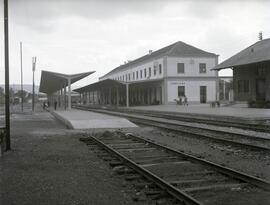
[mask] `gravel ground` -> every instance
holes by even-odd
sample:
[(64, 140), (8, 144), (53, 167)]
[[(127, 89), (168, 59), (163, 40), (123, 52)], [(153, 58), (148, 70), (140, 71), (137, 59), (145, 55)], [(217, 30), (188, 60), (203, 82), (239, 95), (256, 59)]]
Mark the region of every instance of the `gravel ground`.
[(171, 132), (165, 131), (161, 129), (150, 127), (144, 126), (139, 127), (141, 128), (135, 128), (123, 129), (123, 131), (130, 132), (137, 134), (143, 137), (161, 143), (159, 144), (167, 145), (180, 151), (197, 156), (216, 163), (244, 172), (263, 179), (270, 180), (270, 156), (262, 152), (257, 152), (234, 148), (230, 146), (222, 145), (213, 143), (208, 140), (197, 139), (183, 134), (178, 134)]
[(132, 195), (128, 193), (129, 188), (123, 179), (113, 173), (110, 167), (88, 149), (86, 145), (78, 140), (83, 134), (67, 129), (61, 125), (48, 113), (44, 112), (40, 112), (33, 115), (13, 115), (11, 124), (12, 136), (12, 151), (6, 153), (0, 160), (0, 205), (33, 205), (49, 205), (66, 205), (113, 204), (117, 205), (124, 204), (141, 204), (143, 203), (131, 201)]

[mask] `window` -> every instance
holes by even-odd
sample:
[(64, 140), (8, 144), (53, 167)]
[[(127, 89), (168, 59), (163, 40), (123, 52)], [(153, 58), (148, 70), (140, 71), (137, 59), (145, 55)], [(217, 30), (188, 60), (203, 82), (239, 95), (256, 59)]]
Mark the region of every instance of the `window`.
[(184, 73), (184, 63), (177, 63), (177, 73)]
[(154, 75), (156, 75), (156, 67), (154, 65)]
[(142, 80), (143, 73), (142, 69), (141, 71), (140, 69), (140, 77)]
[(199, 73), (206, 73), (206, 64), (204, 63), (200, 63), (199, 66)]
[(135, 72), (133, 72), (133, 80), (135, 80)]
[(136, 79), (138, 79), (138, 71), (136, 71)]
[(162, 74), (162, 64), (159, 64), (159, 74)]
[(149, 77), (151, 77), (151, 67), (149, 67)]
[(249, 91), (249, 80), (238, 80), (238, 93), (248, 93)]
[(129, 72), (128, 76), (129, 82), (131, 79), (131, 74)]
[(145, 67), (144, 72), (144, 76), (146, 79), (147, 75), (147, 72)]
[(128, 77), (126, 73), (126, 81), (128, 81)]
[(262, 67), (258, 67), (260, 68), (257, 68), (257, 75), (260, 76), (265, 76), (266, 74), (266, 68)]
[(178, 86), (178, 97), (185, 96), (185, 86)]

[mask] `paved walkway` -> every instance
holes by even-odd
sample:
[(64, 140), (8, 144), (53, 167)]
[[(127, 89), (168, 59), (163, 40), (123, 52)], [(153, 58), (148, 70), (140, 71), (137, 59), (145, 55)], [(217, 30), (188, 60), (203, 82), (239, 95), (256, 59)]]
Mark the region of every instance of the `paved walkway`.
[(191, 105), (187, 106), (175, 105), (166, 105), (146, 106), (142, 106), (130, 107), (131, 109), (148, 110), (160, 111), (173, 112), (185, 113), (198, 114), (210, 115), (227, 116), (240, 117), (244, 118), (257, 119), (270, 119), (270, 109), (262, 109), (248, 108), (234, 107), (230, 107), (210, 108), (209, 104), (201, 104), (199, 105)]
[(137, 127), (135, 124), (124, 118), (107, 115), (88, 111), (76, 110), (72, 110), (70, 111), (51, 111), (53, 115), (69, 127), (69, 128), (74, 129), (87, 129), (106, 128), (120, 128)]
[(133, 202), (130, 196), (126, 194), (125, 188), (122, 186), (123, 180), (118, 178), (117, 175), (112, 175), (112, 171), (106, 163), (89, 150), (85, 144), (79, 141), (79, 137), (83, 135), (76, 131), (67, 129), (58, 122), (47, 112), (42, 112), (32, 115), (12, 115), (11, 129), (12, 151), (5, 153), (3, 157), (0, 157), (0, 205), (106, 205), (110, 204), (115, 205), (133, 204), (140, 205), (140, 202)]

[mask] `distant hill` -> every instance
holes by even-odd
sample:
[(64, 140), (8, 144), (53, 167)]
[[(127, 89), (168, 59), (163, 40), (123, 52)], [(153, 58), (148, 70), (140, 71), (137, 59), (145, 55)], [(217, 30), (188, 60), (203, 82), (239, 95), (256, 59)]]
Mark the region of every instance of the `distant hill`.
[[(16, 92), (20, 90), (21, 90), (21, 85), (19, 84), (10, 84), (10, 88), (11, 88)], [(23, 90), (27, 91), (28, 93), (32, 93), (32, 85), (30, 84), (27, 84), (23, 85)], [(35, 86), (35, 93), (38, 93), (39, 91), (39, 86)], [(0, 84), (0, 87), (4, 88), (5, 86), (6, 85)]]
[[(19, 84), (10, 84), (10, 88), (11, 88), (16, 92), (20, 90), (21, 90), (21, 85)], [(24, 84), (23, 87), (23, 89), (29, 93), (32, 93), (32, 85), (30, 84)], [(35, 87), (35, 93), (39, 93), (39, 87), (37, 84)], [(80, 87), (78, 86), (72, 86), (72, 90)], [(3, 89), (5, 85), (4, 84), (0, 84), (0, 87), (3, 87)]]

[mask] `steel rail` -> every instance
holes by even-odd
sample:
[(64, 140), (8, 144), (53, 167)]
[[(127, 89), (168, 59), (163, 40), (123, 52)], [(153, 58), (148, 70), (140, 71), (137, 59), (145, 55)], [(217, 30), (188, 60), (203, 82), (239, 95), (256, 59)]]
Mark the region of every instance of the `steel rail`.
[[(99, 107), (97, 108), (93, 108), (85, 106), (79, 105), (80, 106), (75, 106), (73, 107), (95, 109), (93, 110), (100, 109), (110, 111), (126, 113), (132, 113), (155, 117), (161, 117), (168, 119), (172, 119), (184, 122), (192, 122), (203, 123), (200, 121), (204, 120), (204, 124), (211, 124), (211, 125), (231, 127), (240, 128), (250, 130), (259, 131), (263, 132), (268, 133), (270, 132), (270, 126), (249, 122), (245, 123), (237, 121), (235, 120), (239, 120), (240, 119), (233, 117), (229, 117), (235, 121), (226, 121), (218, 116), (216, 116), (220, 119), (208, 119), (211, 117), (213, 118), (213, 116), (208, 116), (209, 115), (202, 116), (198, 116), (194, 114), (189, 114), (189, 116), (186, 115), (188, 114), (182, 113), (165, 112), (157, 111), (142, 110), (128, 109), (122, 109), (116, 108), (118, 109), (109, 108), (103, 109)], [(224, 116), (224, 117), (229, 118), (228, 116)]]
[[(121, 109), (118, 111), (124, 112), (128, 112), (141, 114), (143, 115), (156, 117), (161, 116), (164, 118), (168, 119), (172, 119), (184, 122), (194, 122), (204, 124), (208, 124), (212, 125), (221, 126), (220, 125), (228, 127), (240, 128), (249, 130), (265, 132), (265, 133), (269, 133), (270, 131), (270, 127), (266, 125), (248, 122), (246, 123), (242, 122), (228, 121), (218, 118), (220, 119), (209, 119), (210, 115), (207, 119), (207, 116), (203, 117), (193, 116), (194, 114), (190, 116), (187, 116), (187, 114), (181, 114), (168, 112), (154, 111), (134, 110), (127, 110)], [(113, 111), (115, 109), (108, 109)], [(236, 119), (232, 119), (234, 120), (238, 120), (237, 117)], [(203, 123), (201, 122), (204, 121)]]
[[(207, 135), (208, 134), (198, 133), (186, 130), (180, 130), (179, 127), (183, 127), (194, 128), (208, 131), (217, 132), (221, 134), (230, 134), (235, 135), (241, 137), (249, 138), (251, 139), (268, 140), (264, 138), (253, 136), (243, 135), (245, 134), (233, 133), (224, 131), (209, 129), (211, 128), (204, 128), (196, 126), (194, 127), (190, 125), (185, 125), (167, 121), (160, 121), (157, 119), (146, 119), (141, 116), (136, 116), (124, 113), (119, 113), (109, 111), (101, 110), (94, 110), (87, 108), (83, 108), (83, 110), (85, 110), (103, 113), (109, 114), (117, 116), (123, 116), (129, 118), (136, 119), (132, 121), (134, 121), (138, 123), (149, 125), (149, 124), (153, 126), (173, 131), (178, 132), (190, 134), (201, 138), (206, 138), (214, 141), (220, 143), (225, 143), (231, 145), (240, 147), (244, 146), (249, 149), (260, 151), (265, 151), (269, 152), (270, 148), (256, 145), (239, 142), (233, 140), (225, 139), (220, 138)], [(154, 124), (153, 123), (161, 123), (173, 126), (177, 126), (179, 128), (171, 128), (167, 126)], [(136, 121), (139, 120), (141, 121)]]
[(270, 182), (266, 180), (260, 179), (260, 178), (249, 175), (240, 171), (235, 170), (203, 159), (196, 157), (166, 146), (160, 144), (155, 142), (153, 142), (147, 139), (139, 137), (129, 133), (125, 134), (126, 133), (118, 132), (128, 136), (133, 137), (133, 138), (143, 142), (147, 142), (147, 143), (159, 148), (163, 149), (169, 152), (186, 158), (191, 160), (191, 161), (200, 163), (200, 164), (208, 166), (214, 169), (219, 172), (223, 173), (225, 175), (238, 179), (256, 186), (268, 191), (270, 191)]
[(93, 136), (90, 137), (95, 141), (95, 142), (106, 150), (114, 155), (118, 158), (128, 166), (135, 170), (137, 172), (142, 175), (149, 180), (152, 181), (163, 190), (164, 190), (174, 197), (180, 201), (185, 202), (188, 204), (193, 205), (202, 205), (202, 203), (201, 203), (195, 199), (184, 192), (181, 191), (156, 175), (152, 173), (136, 163), (126, 157), (114, 149), (104, 143)]
[[(134, 120), (133, 121), (141, 124), (154, 126), (159, 128), (166, 129), (171, 131), (185, 133), (193, 135), (200, 138), (204, 138), (212, 140), (219, 143), (223, 143), (236, 146), (243, 148), (244, 145), (246, 148), (258, 151), (265, 151), (270, 152), (270, 148), (256, 145), (239, 142), (227, 139), (218, 138), (216, 137), (210, 136), (206, 134), (200, 133), (200, 134), (198, 133), (186, 130), (181, 130), (180, 131), (179, 126), (175, 128), (169, 127), (165, 125), (159, 124), (160, 125), (154, 124), (158, 122), (150, 122), (146, 120), (145, 121), (139, 120), (141, 121)], [(174, 126), (173, 124), (172, 126)]]
[[(153, 117), (155, 118), (160, 118), (158, 119), (149, 119), (149, 120), (161, 123), (167, 122), (165, 123), (179, 126), (183, 126), (193, 128), (197, 128), (199, 129), (212, 131), (217, 132), (223, 134), (232, 134), (236, 136), (243, 137), (249, 137), (251, 138), (263, 140), (270, 141), (270, 139), (261, 137), (253, 136), (251, 136), (234, 132), (218, 130), (204, 127), (196, 126), (198, 125), (193, 125), (181, 124), (181, 120), (173, 120), (179, 122), (171, 122), (165, 121), (161, 121), (159, 120), (163, 118), (158, 117)], [(84, 107), (79, 107), (79, 109), (96, 112), (104, 113), (113, 115), (117, 116), (121, 116), (140, 119), (146, 120), (146, 119), (139, 115), (133, 114), (125, 113), (114, 111), (109, 111), (102, 109), (95, 109)], [(154, 116), (145, 116), (148, 117), (152, 117)], [(168, 120), (170, 120), (169, 118)], [(203, 124), (205, 124), (204, 122)]]

